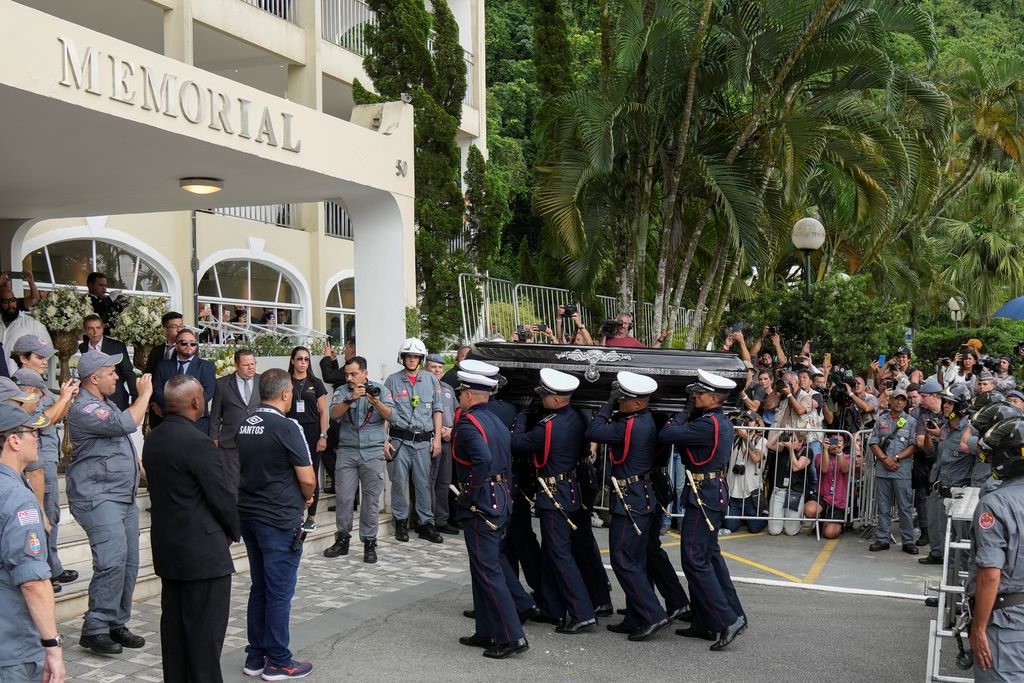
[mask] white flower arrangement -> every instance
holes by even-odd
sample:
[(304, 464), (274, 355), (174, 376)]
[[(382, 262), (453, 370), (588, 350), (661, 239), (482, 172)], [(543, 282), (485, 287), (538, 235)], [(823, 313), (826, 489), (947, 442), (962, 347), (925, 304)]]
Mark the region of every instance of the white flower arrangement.
[(200, 350), (202, 357), (213, 363), (215, 370), (215, 374), (217, 378), (227, 376), (235, 371), (234, 358), (235, 347), (220, 348), (209, 346), (203, 346)]
[(163, 298), (135, 296), (131, 298), (121, 311), (117, 317), (116, 325), (112, 331), (113, 337), (133, 346), (145, 344), (158, 344), (164, 342), (165, 337), (161, 325), (161, 318), (167, 311), (167, 301)]
[(33, 315), (49, 332), (80, 332), (82, 328), (82, 321), (84, 317), (93, 313), (92, 305), (87, 295), (77, 291), (72, 287), (58, 287), (44, 297), (39, 305), (33, 309)]

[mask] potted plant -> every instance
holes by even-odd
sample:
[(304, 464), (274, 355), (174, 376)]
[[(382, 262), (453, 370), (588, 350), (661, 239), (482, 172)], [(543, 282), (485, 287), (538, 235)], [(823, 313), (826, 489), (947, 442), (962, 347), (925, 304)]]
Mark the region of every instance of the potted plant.
[(33, 310), (34, 317), (48, 329), (60, 362), (59, 382), (63, 382), (70, 378), (70, 359), (78, 350), (78, 345), (82, 337), (82, 322), (84, 317), (93, 313), (92, 306), (87, 295), (79, 292), (74, 287), (57, 287), (44, 298)]

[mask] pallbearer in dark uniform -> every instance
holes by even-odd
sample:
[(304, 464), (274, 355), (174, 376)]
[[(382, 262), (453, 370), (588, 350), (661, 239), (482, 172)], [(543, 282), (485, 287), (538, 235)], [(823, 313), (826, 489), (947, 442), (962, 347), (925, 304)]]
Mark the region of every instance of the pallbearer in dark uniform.
[(662, 508), (667, 511), (675, 496), (675, 489), (672, 481), (668, 474), (668, 463), (672, 448), (666, 445), (662, 445), (656, 449), (653, 468), (650, 473), (650, 479), (658, 507), (650, 517), (651, 530), (647, 537), (647, 571), (658, 592), (663, 596), (669, 621), (681, 619), (690, 621), (689, 600), (672, 563), (662, 546), (660, 538), (661, 534)]
[(571, 540), (572, 552), (590, 596), (596, 616), (609, 616), (614, 612), (610, 592), (611, 586), (604, 565), (604, 561), (592, 527), (592, 511), (600, 486), (595, 468), (590, 460), (589, 443), (584, 440), (584, 451), (577, 465), (576, 473), (581, 502), (579, 509), (569, 515), (578, 528), (572, 533)]
[(511, 434), (487, 406), (490, 392), (497, 384), (496, 379), (458, 371), (460, 416), (455, 425), (452, 439), (453, 461), (461, 492), (457, 499), (457, 517), (462, 525), (470, 564), (476, 629), (472, 636), (460, 638), (460, 644), (485, 647), (484, 656), (499, 659), (529, 649), (501, 564), (502, 538), (506, 531), (511, 509), (507, 477), (511, 455)]
[(725, 477), (733, 443), (734, 429), (722, 410), (723, 400), (736, 385), (733, 381), (715, 374), (698, 370), (698, 380), (688, 387), (696, 412), (690, 417), (683, 411), (671, 419), (660, 432), (662, 442), (675, 445), (681, 452), (688, 482), (683, 498), (684, 514), (682, 530), (681, 563), (690, 588), (693, 615), (691, 628), (678, 630), (676, 634), (713, 640), (710, 650), (721, 650), (746, 628), (747, 621), (719, 547), (717, 535), (727, 510), (729, 495)]
[[(609, 537), (609, 548), (613, 570), (626, 596), (626, 614), (622, 623), (609, 625), (608, 630), (618, 633), (628, 633), (631, 641), (645, 640), (669, 623), (666, 613), (656, 596), (647, 573), (646, 550), (647, 538), (651, 531), (651, 517), (656, 515), (657, 505), (648, 474), (652, 467), (657, 446), (657, 433), (654, 421), (647, 407), (649, 396), (657, 390), (657, 383), (650, 377), (626, 371), (618, 372), (609, 401), (598, 410), (586, 432), (586, 439), (609, 445), (613, 492), (611, 507), (612, 516)], [(618, 414), (612, 417), (617, 405)]]
[(512, 440), (513, 454), (529, 456), (536, 473), (539, 489), (536, 499), (543, 539), (542, 581), (546, 584), (544, 592), (548, 613), (562, 621), (555, 629), (560, 633), (575, 634), (596, 624), (596, 618), (587, 589), (571, 551), (571, 520), (569, 514), (581, 508), (581, 497), (576, 478), (576, 467), (581, 455), (585, 428), (582, 418), (570, 404), (572, 393), (579, 387), (579, 380), (571, 375), (544, 367), (540, 372), (540, 384), (535, 388), (547, 413), (530, 431), (526, 431), (527, 416), (525, 411), (519, 412), (513, 429)]

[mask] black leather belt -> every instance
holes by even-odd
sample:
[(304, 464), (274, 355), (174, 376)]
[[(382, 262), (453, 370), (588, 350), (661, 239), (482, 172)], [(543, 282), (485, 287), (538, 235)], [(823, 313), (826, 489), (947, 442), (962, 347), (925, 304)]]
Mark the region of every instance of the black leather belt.
[(1024, 593), (1018, 592), (1016, 593), (1006, 593), (997, 595), (997, 597), (993, 609), (1001, 609), (1019, 605), (1024, 605)]
[(496, 483), (504, 481), (507, 478), (502, 474), (500, 473), (488, 478), (487, 481)]
[(709, 479), (720, 479), (725, 477), (725, 473), (721, 471), (713, 471), (709, 472), (695, 472), (691, 473), (694, 481), (699, 482)]
[(648, 476), (645, 472), (642, 474), (634, 475), (623, 479), (620, 483), (624, 485), (628, 485), (634, 483), (638, 481), (647, 480)]
[(656, 468), (652, 471), (668, 476), (669, 474), (669, 468), (667, 467), (658, 467), (660, 468)]
[(417, 432), (401, 429), (391, 428), (389, 434), (390, 438), (397, 438), (401, 440), (413, 442), (420, 442), (432, 440), (434, 436), (434, 431), (426, 432)]
[(575, 481), (575, 473), (571, 472), (564, 472), (566, 473), (561, 473), (547, 477), (537, 477), (549, 485), (553, 485), (560, 481)]

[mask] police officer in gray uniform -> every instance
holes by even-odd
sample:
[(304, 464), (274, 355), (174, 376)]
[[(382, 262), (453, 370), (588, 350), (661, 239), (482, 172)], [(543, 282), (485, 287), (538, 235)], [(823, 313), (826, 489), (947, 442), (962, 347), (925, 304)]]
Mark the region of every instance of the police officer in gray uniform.
[(441, 389), (438, 379), (429, 372), (421, 371), (421, 366), (427, 354), (425, 347), (420, 339), (408, 338), (402, 343), (397, 361), (403, 365), (403, 369), (389, 376), (384, 383), (391, 393), (395, 406), (390, 419), (389, 440), (385, 442), (385, 457), (392, 486), (392, 510), (395, 522), (395, 536), (398, 541), (408, 541), (409, 504), (406, 492), (411, 481), (414, 491), (419, 537), (439, 544), (444, 540), (434, 527), (430, 475), (431, 459), (441, 456), (442, 408), (440, 404)]
[(364, 563), (377, 562), (376, 546), (380, 497), (384, 487), (384, 443), (387, 436), (386, 422), (393, 412), (393, 403), (390, 391), (383, 385), (368, 379), (366, 358), (354, 355), (343, 366), (346, 382), (337, 388), (332, 399), (330, 411), (331, 419), (339, 424), (339, 440), (334, 477), (337, 495), (335, 543), (324, 551), (324, 556), (330, 558), (348, 554), (353, 520), (353, 505), (357, 488), (361, 490), (359, 539), (364, 543)]
[(146, 640), (127, 628), (139, 565), (139, 512), (136, 501), (142, 463), (129, 436), (143, 423), (152, 390), (151, 376), (145, 373), (137, 383), (139, 397), (123, 412), (107, 398), (115, 393), (117, 381), (116, 366), (121, 360), (121, 354), (108, 355), (98, 351), (89, 351), (81, 356), (78, 365), (81, 387), (66, 420), (72, 444), (72, 459), (67, 469), (67, 497), (71, 513), (85, 531), (90, 544), (94, 573), (89, 586), (89, 606), (84, 618), (80, 645), (100, 654), (120, 654), (123, 647), (142, 648)]
[(46, 554), (44, 519), (35, 497), (22, 478), (23, 469), (38, 458), (38, 429), (50, 425), (46, 416), (30, 416), (12, 404), (0, 404), (0, 436), (2, 443), (0, 454), (0, 600), (5, 616), (0, 621), (0, 681), (22, 682), (47, 680), (58, 683), (65, 679), (62, 649), (63, 639), (56, 626), (54, 597)]
[(930, 474), (931, 488), (927, 503), (930, 550), (928, 556), (919, 559), (920, 564), (942, 564), (947, 520), (944, 500), (952, 497), (951, 487), (969, 486), (975, 458), (963, 449), (961, 442), (963, 434), (969, 423), (964, 413), (968, 410), (969, 393), (966, 387), (954, 386), (940, 394), (942, 410), (945, 423), (938, 431), (937, 444), (927, 437), (933, 437), (936, 431), (935, 427), (926, 427), (924, 444), (925, 450), (933, 450), (938, 453)]
[(1024, 679), (1024, 566), (1020, 559), (1024, 554), (1020, 539), (1024, 530), (1024, 418), (1017, 417), (999, 423), (986, 433), (979, 447), (992, 464), (993, 476), (1006, 483), (979, 500), (975, 509), (971, 531), (971, 545), (967, 594), (973, 605), (970, 638), (971, 649), (974, 657), (974, 680), (978, 683), (1018, 681)]
[[(78, 580), (78, 571), (63, 569), (58, 554), (58, 534), (60, 518), (60, 503), (57, 467), (60, 457), (60, 445), (56, 424), (65, 418), (73, 399), (78, 393), (78, 380), (69, 380), (62, 385), (59, 398), (55, 400), (48, 390), (42, 376), (36, 371), (24, 365), (14, 373), (13, 380), (22, 390), (38, 399), (33, 410), (33, 415), (46, 415), (51, 424), (39, 430), (38, 466), (42, 468), (44, 481), (43, 492), (43, 509), (50, 527), (47, 534), (48, 558), (55, 592), (61, 592), (61, 584)], [(14, 347), (21, 343), (20, 338)], [(31, 466), (26, 468), (26, 473), (30, 470)]]
[(890, 410), (878, 416), (868, 443), (871, 452), (876, 459), (875, 468), (878, 502), (877, 506), (878, 518), (875, 542), (868, 547), (870, 551), (888, 550), (890, 546), (891, 510), (895, 502), (899, 512), (903, 552), (913, 555), (920, 554), (913, 538), (914, 527), (913, 522), (912, 459), (916, 446), (914, 437), (916, 426), (914, 418), (904, 412), (908, 404), (908, 398), (905, 390), (897, 388), (892, 391), (889, 400)]
[(460, 529), (452, 523), (449, 507), (449, 487), (452, 482), (453, 467), (452, 462), (451, 439), (454, 423), (455, 412), (458, 407), (458, 400), (454, 388), (443, 380), (444, 360), (439, 354), (431, 354), (426, 359), (424, 367), (439, 379), (441, 391), (439, 403), (442, 408), (442, 450), (440, 455), (431, 462), (431, 479), (433, 495), (433, 508), (435, 528), (441, 533), (457, 535)]

